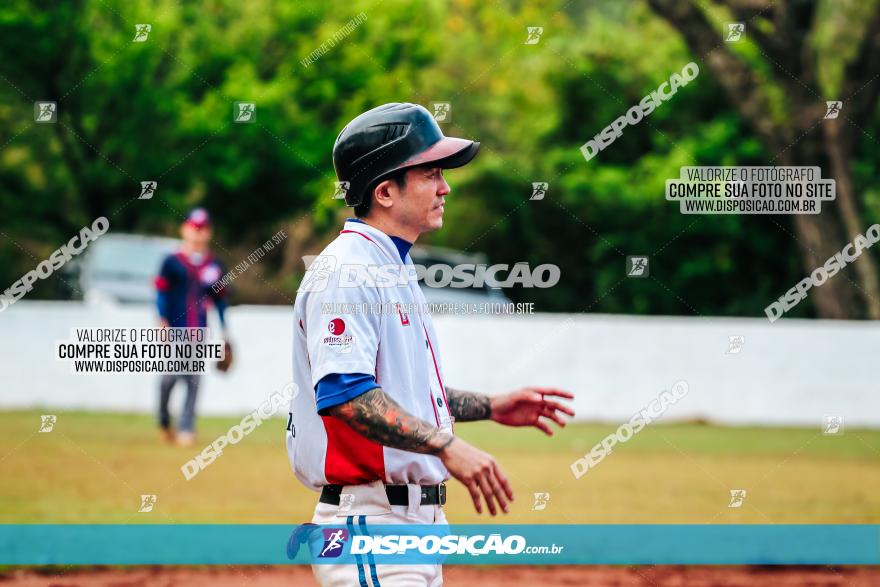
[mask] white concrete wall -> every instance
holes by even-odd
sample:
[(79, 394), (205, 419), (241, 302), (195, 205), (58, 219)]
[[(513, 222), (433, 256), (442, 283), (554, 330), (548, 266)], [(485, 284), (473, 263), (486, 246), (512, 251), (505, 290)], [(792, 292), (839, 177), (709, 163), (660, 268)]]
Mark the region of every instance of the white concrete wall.
[[(464, 316), (435, 318), (448, 386), (497, 393), (527, 385), (554, 386), (575, 392), (578, 419), (618, 422), (628, 418), (678, 379), (688, 381), (689, 394), (665, 414), (668, 419), (704, 418), (723, 423), (820, 426), (825, 415), (843, 415), (846, 425), (880, 427), (880, 399), (876, 352), (880, 327), (879, 323), (791, 320), (748, 319), (542, 314), (531, 316), (474, 317)], [(143, 327), (155, 325), (153, 311), (148, 307), (98, 308), (77, 303), (20, 301), (0, 314), (1, 409), (40, 407), (66, 409), (152, 412), (156, 406), (156, 375), (71, 374), (67, 363), (54, 359), (55, 342), (68, 338), (71, 327)], [(241, 306), (229, 310), (232, 337), (236, 347), (236, 365), (228, 375), (208, 374), (198, 405), (202, 414), (244, 414), (290, 381), (292, 311), (289, 307)], [(730, 335), (743, 335), (746, 341), (740, 354), (727, 354)], [(172, 400), (178, 406), (183, 394)]]

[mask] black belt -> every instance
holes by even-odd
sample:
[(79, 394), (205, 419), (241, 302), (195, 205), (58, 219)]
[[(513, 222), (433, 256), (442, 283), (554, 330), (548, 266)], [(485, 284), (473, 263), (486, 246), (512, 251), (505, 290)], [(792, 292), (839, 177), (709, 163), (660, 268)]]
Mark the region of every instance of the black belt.
[[(446, 502), (446, 487), (444, 483), (437, 485), (421, 486), (421, 500), (420, 505), (444, 505)], [(385, 489), (390, 505), (405, 506), (409, 506), (408, 485), (385, 485)], [(327, 504), (339, 506), (340, 502), (340, 495), (343, 489), (343, 485), (326, 485), (322, 489), (319, 501)]]

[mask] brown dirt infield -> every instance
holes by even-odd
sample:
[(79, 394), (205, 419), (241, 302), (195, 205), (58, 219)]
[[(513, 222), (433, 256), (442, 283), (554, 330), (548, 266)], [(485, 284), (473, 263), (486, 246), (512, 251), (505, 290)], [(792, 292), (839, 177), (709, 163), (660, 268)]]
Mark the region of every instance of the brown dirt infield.
[[(771, 567), (671, 566), (637, 567), (584, 566), (524, 567), (512, 566), (489, 568), (462, 566), (448, 566), (444, 569), (445, 585), (449, 587), (521, 587), (537, 585), (544, 587), (568, 586), (605, 587), (627, 586), (642, 587), (737, 587), (744, 586), (801, 587), (864, 587), (880, 585), (880, 567)], [(209, 585), (213, 587), (269, 587), (316, 586), (309, 568), (301, 566), (229, 566), (192, 568), (172, 567), (144, 567), (101, 569), (54, 568), (50, 569), (17, 569), (0, 573), (0, 586), (5, 587), (191, 587)]]

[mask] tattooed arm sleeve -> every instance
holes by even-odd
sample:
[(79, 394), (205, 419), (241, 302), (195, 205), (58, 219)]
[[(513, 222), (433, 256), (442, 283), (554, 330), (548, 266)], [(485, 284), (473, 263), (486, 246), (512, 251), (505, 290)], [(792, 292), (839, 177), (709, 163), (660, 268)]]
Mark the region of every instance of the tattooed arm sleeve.
[(490, 400), (488, 396), (482, 394), (462, 391), (446, 387), (447, 399), (451, 415), (459, 422), (490, 419), (491, 413)]
[(359, 434), (382, 445), (417, 453), (436, 454), (443, 450), (455, 437), (451, 434), (442, 432), (436, 427), (408, 413), (381, 389), (377, 387), (341, 404), (328, 408), (329, 414), (344, 421)]

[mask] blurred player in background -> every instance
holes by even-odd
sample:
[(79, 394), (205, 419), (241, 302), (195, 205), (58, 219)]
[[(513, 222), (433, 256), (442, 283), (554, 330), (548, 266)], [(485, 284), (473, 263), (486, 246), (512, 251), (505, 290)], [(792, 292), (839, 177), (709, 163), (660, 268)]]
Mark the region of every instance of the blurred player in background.
[[(212, 256), (209, 246), (212, 235), (210, 217), (205, 209), (197, 208), (190, 212), (181, 228), (182, 245), (178, 251), (166, 257), (155, 280), (159, 318), (161, 327), (207, 327), (207, 309), (212, 303), (217, 311), (225, 340), (226, 336), (225, 310), (227, 306), (225, 288), (213, 288), (225, 272), (223, 265)], [(160, 380), (159, 421), (161, 440), (170, 443), (175, 441), (182, 446), (192, 446), (195, 442), (195, 407), (201, 376), (197, 374), (163, 374)], [(171, 392), (178, 380), (183, 380), (187, 387), (187, 393), (176, 436), (172, 427), (168, 406)]]

